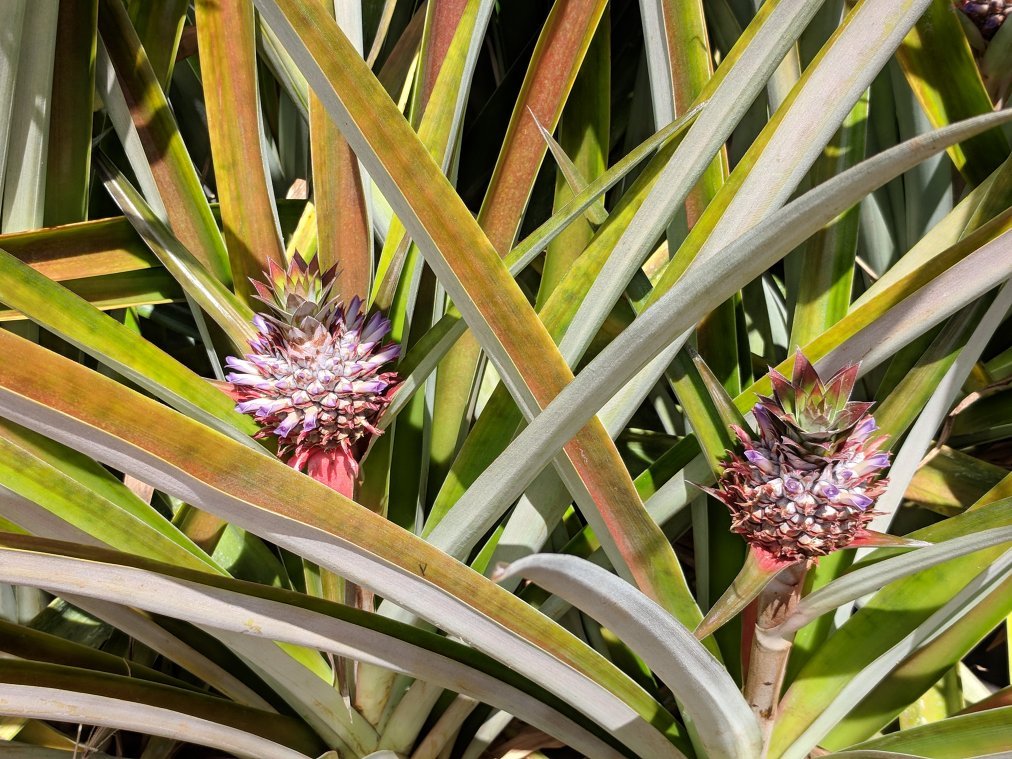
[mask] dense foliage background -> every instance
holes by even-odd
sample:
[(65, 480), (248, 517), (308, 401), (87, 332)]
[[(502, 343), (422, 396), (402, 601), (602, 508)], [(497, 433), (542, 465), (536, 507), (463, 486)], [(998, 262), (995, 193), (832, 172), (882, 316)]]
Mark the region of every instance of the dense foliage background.
[[(569, 757), (802, 757), (849, 750), (960, 759), (1012, 750), (1009, 620), (1012, 609), (1012, 290), (1011, 23), (1001, 24), (1009, 4), (916, 0), (555, 0), (336, 0), (3, 0), (0, 6), (0, 574), (0, 754), (15, 757)], [(855, 399), (869, 401), (893, 463), (872, 527), (933, 545), (835, 551), (804, 573), (774, 625), (768, 616), (779, 597), (759, 591), (725, 505), (694, 486), (713, 484), (773, 366), (788, 375), (800, 347), (824, 377), (860, 361)], [(336, 268), (335, 295), (390, 317), (400, 387), (356, 454), (362, 471), (341, 493), (288, 466), (227, 393), (225, 358), (247, 354), (260, 302), (251, 284), (268, 266), (311, 259)], [(738, 598), (700, 644), (690, 634), (738, 576)], [(785, 679), (754, 700), (766, 671)]]

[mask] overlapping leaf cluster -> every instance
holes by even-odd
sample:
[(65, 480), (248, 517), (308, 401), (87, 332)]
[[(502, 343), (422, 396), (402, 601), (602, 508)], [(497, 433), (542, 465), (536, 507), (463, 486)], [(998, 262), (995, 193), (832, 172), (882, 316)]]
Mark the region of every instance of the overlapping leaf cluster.
[(0, 576), (0, 750), (42, 756), (416, 757), (798, 757), (853, 749), (936, 757), (992, 755), (1012, 748), (1006, 622), (1012, 610), (1011, 292), (1012, 262), (1012, 30), (1004, 4), (931, 0), (492, 3), (298, 0), (7, 0), (0, 4)]

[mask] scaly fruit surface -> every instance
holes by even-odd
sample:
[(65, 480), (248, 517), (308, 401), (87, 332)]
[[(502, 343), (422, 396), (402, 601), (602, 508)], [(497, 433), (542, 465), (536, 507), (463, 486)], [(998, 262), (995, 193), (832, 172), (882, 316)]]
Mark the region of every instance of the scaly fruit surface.
[(301, 469), (312, 459), (337, 455), (354, 469), (367, 437), (381, 433), (374, 424), (389, 402), (397, 383), (397, 373), (380, 369), (399, 355), (399, 345), (381, 343), (390, 330), (390, 321), (379, 312), (367, 317), (357, 296), (345, 306), (334, 296), (335, 268), (322, 273), (315, 257), (307, 263), (297, 254), (287, 270), (270, 261), (266, 284), (253, 281), (259, 299), (270, 308), (253, 319), (258, 333), (244, 358), (229, 357), (225, 364), (233, 371), (225, 378), (232, 384), (239, 412), (252, 416), (262, 426), (258, 437), (273, 435), (279, 439), (279, 457), (287, 457), (291, 466)]
[(957, 0), (956, 5), (978, 28), (985, 39), (992, 39), (1006, 19), (1012, 14), (1012, 0), (990, 0), (983, 2), (972, 0)]
[(732, 452), (716, 488), (706, 490), (726, 504), (732, 513), (732, 530), (744, 537), (752, 547), (779, 565), (811, 560), (846, 547), (867, 536), (866, 529), (873, 516), (872, 506), (887, 484), (880, 474), (889, 462), (888, 454), (879, 450), (887, 438), (873, 435), (877, 428), (869, 411), (871, 403), (848, 402), (859, 370), (856, 364), (845, 368), (824, 383), (807, 359), (798, 351), (791, 380), (772, 370), (773, 396), (760, 398), (753, 410), (759, 432), (733, 427), (744, 449), (742, 453)]

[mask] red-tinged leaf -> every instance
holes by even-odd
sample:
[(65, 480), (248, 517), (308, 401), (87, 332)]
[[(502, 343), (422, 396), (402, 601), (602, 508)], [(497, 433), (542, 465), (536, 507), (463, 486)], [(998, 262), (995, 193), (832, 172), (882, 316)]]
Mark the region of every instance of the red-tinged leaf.
[(0, 247), (52, 280), (57, 281), (143, 270), (160, 266), (157, 259), (143, 243), (126, 220), (121, 218), (104, 219), (27, 232), (0, 235)]
[(810, 362), (800, 349), (796, 351), (793, 372), (793, 378), (792, 382), (797, 397), (795, 403), (798, 408), (803, 407), (805, 399), (822, 386), (820, 377)]
[(509, 250), (519, 227), (537, 174), (547, 149), (538, 129), (538, 121), (551, 132), (555, 130), (567, 98), (606, 4), (600, 0), (557, 0), (540, 35), (508, 128), (504, 143), (479, 215), (479, 222), (495, 248), (504, 256)]
[(219, 199), (225, 242), (232, 271), (235, 293), (248, 304), (252, 295), (249, 280), (260, 276), (268, 260), (283, 261), (284, 255), (276, 218), (273, 195), (261, 146), (261, 114), (258, 94), (254, 14), (252, 0), (197, 0), (196, 9), (201, 71), (217, 193)]
[[(572, 374), (551, 338), (486, 237), (425, 148), (336, 25), (316, 5), (287, 0), (256, 0), (258, 8), (291, 50), (375, 182), (380, 187), (488, 354), (494, 359), (501, 376), (532, 418), (572, 381)], [(637, 585), (687, 624), (695, 625), (700, 617), (670, 543), (642, 505), (628, 472), (606, 430), (598, 420), (592, 420), (568, 442), (558, 466), (571, 477), (579, 500), (616, 565)]]
[[(42, 418), (53, 422), (52, 437), (84, 449), (116, 469), (137, 475), (141, 470), (151, 485), (174, 495), (186, 494), (194, 505), (244, 527), (376, 590), (380, 594), (496, 656), (508, 658), (510, 666), (553, 690), (559, 683), (543, 681), (544, 666), (572, 673), (576, 690), (592, 687), (595, 698), (580, 702), (592, 719), (616, 726), (632, 749), (641, 748), (646, 756), (677, 756), (661, 731), (675, 727), (664, 709), (601, 656), (517, 598), (450, 558), (443, 552), (274, 459), (223, 436), (80, 365), (49, 352), (32, 343), (0, 330), (0, 349), (15, 359), (0, 365), (0, 404), (4, 415), (36, 425)], [(524, 648), (517, 656), (506, 656), (496, 641)]]
[(751, 546), (747, 553), (746, 561), (737, 577), (727, 590), (708, 612), (706, 616), (693, 633), (700, 640), (710, 635), (720, 627), (743, 610), (752, 600), (756, 598), (775, 576), (785, 569), (795, 564), (778, 560), (768, 553)]
[(181, 137), (170, 107), (127, 14), (121, 0), (99, 0), (99, 30), (129, 108), (162, 202), (175, 235), (205, 267), (223, 282), (229, 283), (231, 278), (224, 241), (206, 199), (198, 176)]
[(994, 693), (987, 698), (965, 708), (960, 714), (966, 714), (1012, 706), (1012, 686), (1006, 686), (1006, 687)]
[(180, 46), (189, 0), (131, 0), (129, 7), (130, 17), (158, 80), (166, 89), (170, 80)]
[(420, 6), (403, 30), (377, 74), (377, 79), (403, 112), (408, 107), (409, 88), (413, 89), (414, 70), (423, 34), (426, 17), (426, 6)]
[(852, 364), (843, 368), (826, 383), (824, 395), (833, 410), (837, 412), (842, 410), (850, 397), (857, 379), (860, 368), (858, 364)]
[[(124, 217), (114, 217), (36, 230), (0, 235), (0, 247), (54, 281), (79, 280), (123, 273), (140, 272), (154, 267), (160, 268), (157, 258), (150, 251)], [(298, 219), (303, 202), (283, 201), (278, 206), (283, 229), (291, 231)], [(217, 214), (217, 205), (212, 207), (212, 213)]]
[(853, 547), (924, 547), (932, 545), (930, 542), (902, 537), (884, 533), (868, 530), (862, 530), (850, 544)]
[(415, 102), (412, 107), (412, 112), (419, 115), (423, 113), (436, 83), (437, 78), (456, 31), (468, 4), (468, 0), (438, 0), (429, 4), (428, 11), (429, 16), (423, 32), (422, 48), (423, 54), (420, 60)]
[[(153, 394), (205, 421), (218, 429), (232, 429), (234, 436), (248, 442), (246, 436), (256, 431), (256, 425), (250, 418), (235, 412), (231, 401), (208, 387), (200, 377), (118, 322), (98, 312), (67, 291), (0, 250), (0, 300), (17, 309), (50, 332), (81, 348)], [(164, 274), (164, 270), (149, 270), (140, 274)]]
[[(426, 106), (414, 105), (410, 114), (412, 125), (417, 125), (417, 136), (445, 173), (448, 169), (462, 124), (464, 104), (461, 92), (467, 90), (473, 74), (478, 42), (491, 11), (486, 3), (469, 3), (458, 19), (452, 33), (450, 47), (444, 51), (432, 91), (420, 91), (421, 81), (415, 88), (415, 97), (426, 100)], [(403, 224), (394, 217), (389, 230), (377, 265), (370, 305), (388, 311), (392, 322), (392, 333), (398, 340), (405, 336), (410, 304), (414, 302), (417, 286), (415, 272), (420, 268), (419, 251), (405, 234)], [(428, 67), (429, 51), (423, 46), (421, 53), (422, 69)], [(429, 6), (430, 11), (436, 11), (445, 4), (435, 3)], [(440, 23), (447, 23), (447, 18), (440, 16)], [(481, 32), (476, 26), (483, 24)]]
[[(184, 299), (183, 289), (162, 267), (149, 269), (65, 280), (61, 284), (68, 290), (101, 311), (105, 311), (147, 305), (154, 305), (180, 301)], [(0, 310), (0, 321), (23, 319), (22, 313), (12, 310)]]
[(796, 407), (795, 388), (791, 381), (777, 370), (771, 369), (769, 376), (770, 383), (776, 396), (781, 402), (788, 413), (795, 413)]
[[(606, 4), (600, 0), (556, 0), (540, 34), (520, 91), (491, 180), (478, 215), (478, 223), (499, 255), (505, 256), (513, 244), (547, 149), (539, 124), (552, 133), (555, 129)], [(474, 335), (468, 334), (461, 338), (448, 354), (437, 374), (432, 419), (433, 434), (430, 444), (433, 465), (428, 477), (435, 482), (443, 481), (459, 446), (459, 431), (465, 427), (480, 350)]]
[[(338, 282), (336, 290), (346, 302), (356, 295), (364, 299), (369, 291), (372, 255), (372, 238), (365, 192), (357, 158), (316, 95), (310, 91), (310, 136), (314, 203), (321, 212), (317, 214), (318, 258), (323, 270), (338, 264)], [(310, 0), (328, 5), (328, 13), (333, 14), (333, 4), (327, 0)]]

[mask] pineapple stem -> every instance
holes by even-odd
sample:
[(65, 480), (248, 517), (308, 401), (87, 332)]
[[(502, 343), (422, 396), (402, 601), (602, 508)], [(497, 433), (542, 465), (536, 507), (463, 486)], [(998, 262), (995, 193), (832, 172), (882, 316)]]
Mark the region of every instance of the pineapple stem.
[(756, 715), (763, 738), (764, 747), (767, 745), (777, 713), (777, 708), (793, 641), (793, 634), (786, 638), (768, 633), (790, 616), (799, 601), (807, 568), (806, 562), (799, 562), (784, 569), (765, 587), (759, 597), (759, 606), (743, 694)]
[[(351, 500), (355, 500), (358, 482), (359, 464), (350, 452), (339, 448), (328, 451), (322, 451), (309, 457), (306, 470), (308, 475)], [(320, 566), (320, 574), (324, 597), (369, 612), (374, 611), (374, 594), (369, 590), (347, 580)], [(349, 706), (356, 700), (357, 663), (339, 657), (336, 661), (337, 684), (341, 694)]]

